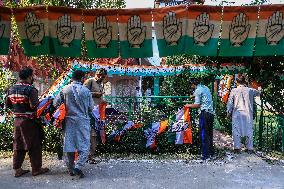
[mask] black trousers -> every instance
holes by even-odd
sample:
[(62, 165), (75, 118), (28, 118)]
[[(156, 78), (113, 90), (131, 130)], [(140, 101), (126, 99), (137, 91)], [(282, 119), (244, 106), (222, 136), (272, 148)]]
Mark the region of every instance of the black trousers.
[(214, 115), (210, 113), (205, 111), (201, 111), (199, 122), (199, 128), (201, 143), (201, 149), (202, 155), (204, 160), (205, 159), (209, 158), (209, 156), (213, 155), (214, 151), (213, 146), (213, 129)]

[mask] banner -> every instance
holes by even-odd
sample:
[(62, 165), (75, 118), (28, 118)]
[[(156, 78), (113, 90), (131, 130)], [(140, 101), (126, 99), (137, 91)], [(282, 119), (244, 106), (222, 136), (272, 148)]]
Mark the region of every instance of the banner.
[(112, 131), (112, 132), (108, 138), (110, 139), (108, 140), (113, 140), (117, 142), (120, 142), (122, 136), (124, 136), (128, 131), (133, 130), (139, 128), (140, 128), (144, 125), (140, 124), (136, 124), (132, 121), (128, 121), (123, 127), (117, 130)]
[(120, 54), (122, 58), (136, 58), (151, 57), (153, 56), (152, 41), (152, 18), (151, 9), (123, 9), (119, 11), (118, 19), (119, 21), (119, 28), (120, 50)]
[(223, 18), (221, 38), (221, 44), (220, 49), (219, 56), (252, 56), (253, 54), (255, 40), (256, 34), (256, 29), (258, 18), (258, 6), (241, 7), (237, 7), (231, 6), (233, 7), (224, 7), (224, 13)]
[(48, 16), (47, 11), (45, 6), (35, 6), (37, 7), (22, 8), (18, 8), (14, 9), (14, 13), (18, 29), (25, 55), (29, 56), (33, 56), (44, 55), (50, 54), (49, 35), (48, 26)]
[(51, 44), (53, 48), (52, 52), (55, 56), (70, 57), (77, 57), (81, 56), (81, 51), (82, 29), (82, 9), (72, 9), (64, 7), (48, 7), (49, 30), (51, 39)]
[(0, 7), (0, 48), (0, 55), (7, 55), (9, 51), (10, 42), (11, 34), (11, 9), (9, 8), (4, 7)]
[(157, 9), (153, 9), (153, 16), (155, 29), (157, 40), (159, 55), (161, 57), (183, 54), (186, 52), (186, 35), (188, 27), (188, 23), (187, 12), (186, 6), (182, 5), (183, 6), (169, 7), (161, 8)]
[(186, 50), (186, 53), (190, 55), (211, 56), (217, 56), (218, 44), (219, 37), (221, 25), (222, 7), (190, 5), (188, 8), (188, 12), (189, 24), (187, 32), (188, 38)]
[(168, 120), (163, 120), (165, 121), (157, 122), (152, 123), (151, 127), (145, 130), (144, 131), (144, 136), (145, 136), (147, 140), (146, 144), (146, 148), (156, 149), (157, 147), (156, 136), (160, 134), (165, 131), (168, 126)]
[(257, 36), (256, 40), (255, 55), (256, 56), (265, 56), (284, 55), (284, 42), (283, 38), (284, 34), (284, 30), (283, 17), (284, 9), (283, 5), (271, 5), (267, 6), (260, 6), (259, 21)]
[(169, 142), (173, 142), (176, 144), (192, 144), (192, 132), (191, 125), (190, 108), (186, 107), (184, 107), (178, 111), (175, 117), (174, 123), (173, 124), (170, 130), (168, 138)]
[(118, 41), (118, 33), (117, 10), (113, 9), (94, 9), (92, 10), (88, 9), (84, 9), (83, 12), (84, 17), (83, 18), (85, 30), (85, 35), (87, 51), (87, 56), (90, 58), (114, 58), (119, 56)]

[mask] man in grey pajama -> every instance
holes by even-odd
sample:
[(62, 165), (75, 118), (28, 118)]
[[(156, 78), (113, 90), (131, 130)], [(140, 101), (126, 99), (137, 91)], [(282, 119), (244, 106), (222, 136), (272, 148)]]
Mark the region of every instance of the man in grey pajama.
[[(71, 176), (77, 175), (81, 178), (85, 177), (81, 169), (87, 161), (90, 146), (90, 121), (89, 112), (93, 110), (94, 104), (90, 91), (83, 84), (83, 80), (85, 75), (83, 71), (77, 70), (72, 74), (72, 81), (70, 85), (65, 86), (55, 100), (55, 107), (59, 106), (64, 101), (66, 108), (66, 113), (64, 130), (64, 138), (63, 151), (66, 155), (66, 163), (68, 167), (69, 172)], [(74, 165), (75, 153), (77, 149), (79, 155), (78, 160)]]
[(227, 115), (229, 118), (232, 117), (232, 132), (234, 144), (234, 149), (236, 153), (239, 153), (241, 148), (241, 137), (245, 137), (246, 141), (245, 144), (247, 149), (249, 153), (253, 153), (253, 107), (254, 97), (258, 96), (260, 95), (260, 91), (245, 86), (247, 82), (246, 82), (246, 76), (242, 76), (237, 79), (237, 88), (232, 89), (228, 100), (227, 109)]

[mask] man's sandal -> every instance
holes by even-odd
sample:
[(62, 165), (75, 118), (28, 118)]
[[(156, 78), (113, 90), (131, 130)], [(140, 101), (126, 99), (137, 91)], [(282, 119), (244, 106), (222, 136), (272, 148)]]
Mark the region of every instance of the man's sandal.
[(20, 169), (16, 171), (14, 175), (14, 177), (19, 177), (31, 171), (27, 170)]
[(41, 168), (39, 171), (33, 172), (32, 173), (33, 176), (35, 176), (43, 174), (49, 172), (49, 169), (47, 168)]

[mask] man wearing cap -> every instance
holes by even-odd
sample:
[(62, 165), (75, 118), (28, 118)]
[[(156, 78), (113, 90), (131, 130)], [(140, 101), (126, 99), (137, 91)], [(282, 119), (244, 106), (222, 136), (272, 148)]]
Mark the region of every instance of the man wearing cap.
[(237, 88), (232, 89), (228, 100), (227, 107), (227, 117), (232, 119), (232, 132), (234, 144), (234, 149), (235, 153), (240, 153), (241, 147), (241, 137), (245, 137), (245, 143), (248, 153), (253, 153), (253, 107), (254, 97), (259, 96), (261, 91), (252, 88), (246, 87), (247, 81), (246, 76), (242, 76), (237, 79)]
[[(96, 70), (95, 76), (85, 81), (84, 86), (86, 86), (91, 92), (93, 100), (94, 100), (95, 106), (105, 102), (102, 98), (104, 92), (103, 87), (103, 82), (105, 79), (107, 75), (107, 71), (105, 69), (101, 68), (101, 69)], [(89, 162), (90, 164), (94, 164), (95, 162), (94, 156), (95, 156), (96, 149), (98, 142), (98, 135), (94, 128), (91, 128), (91, 143), (89, 157)], [(91, 123), (92, 125), (95, 124), (95, 121), (92, 117), (91, 119)]]

